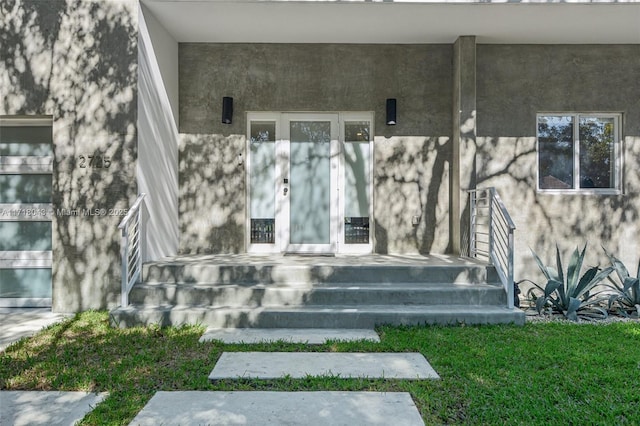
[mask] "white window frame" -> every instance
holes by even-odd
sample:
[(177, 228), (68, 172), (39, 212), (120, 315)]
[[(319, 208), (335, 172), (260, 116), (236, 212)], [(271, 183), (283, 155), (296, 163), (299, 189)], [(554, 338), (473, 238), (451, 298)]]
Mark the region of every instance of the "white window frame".
[[(368, 170), (370, 181), (368, 187), (369, 207), (369, 243), (349, 244), (345, 244), (345, 225), (344, 221), (345, 205), (345, 192), (343, 187), (339, 194), (339, 216), (338, 253), (343, 254), (368, 254), (373, 252), (374, 244), (374, 220), (373, 216), (374, 196), (374, 166), (375, 162), (374, 153), (374, 140), (375, 130), (374, 126), (375, 122), (373, 112), (341, 112), (339, 122), (341, 149), (344, 149), (344, 145), (348, 143), (345, 136), (345, 123), (350, 122), (365, 121), (369, 122), (370, 128), (369, 140), (368, 142), (370, 157), (370, 161)], [(344, 186), (346, 167), (344, 155), (339, 155), (339, 182)]]
[[(0, 175), (18, 175), (53, 174), (53, 154), (46, 156), (0, 156)], [(52, 203), (0, 203), (0, 212), (11, 212), (13, 213), (0, 215), (0, 221), (13, 222), (38, 221), (52, 223), (53, 209)], [(52, 250), (44, 251), (0, 251), (0, 269), (52, 269)], [(51, 116), (18, 117), (8, 116), (0, 116), (0, 128), (7, 126), (42, 127), (50, 127), (53, 131), (53, 120)], [(0, 307), (51, 307), (53, 298), (0, 298)]]
[[(338, 136), (339, 148), (337, 181), (340, 182), (337, 198), (337, 219), (336, 228), (331, 231), (337, 236), (335, 254), (365, 254), (372, 253), (375, 245), (374, 224), (374, 178), (375, 156), (374, 142), (375, 128), (375, 117), (373, 111), (346, 111), (310, 113), (306, 112), (273, 112), (247, 112), (246, 121), (246, 135), (250, 135), (252, 121), (273, 121), (276, 126), (276, 157), (282, 156), (281, 145), (283, 130), (287, 117), (292, 114), (296, 117), (302, 117), (306, 114), (317, 115), (336, 115), (338, 119)], [(370, 121), (370, 131), (369, 148), (371, 157), (368, 172), (371, 180), (368, 188), (369, 204), (369, 221), (370, 231), (368, 243), (352, 244), (344, 244), (345, 234), (344, 215), (345, 195), (342, 187), (344, 180), (345, 166), (342, 152), (345, 136), (344, 123), (353, 121)], [(250, 141), (247, 136), (245, 147), (245, 180), (246, 194), (245, 245), (248, 253), (264, 254), (285, 252), (283, 247), (286, 243), (277, 230), (274, 244), (256, 243), (251, 243), (250, 235), (251, 223), (250, 200), (251, 188), (251, 168)], [(289, 175), (282, 168), (281, 162), (276, 160), (276, 174), (275, 194), (282, 194), (284, 190), (282, 178)], [(275, 215), (278, 216), (278, 207)]]
[[(618, 195), (623, 193), (623, 165), (622, 130), (623, 118), (622, 113), (602, 112), (604, 113), (592, 112), (577, 112), (558, 111), (554, 112), (545, 112), (536, 114), (536, 121), (535, 125), (536, 133), (536, 187), (538, 193), (559, 194), (600, 195)], [(539, 164), (540, 144), (538, 130), (539, 118), (548, 116), (571, 116), (573, 119), (573, 184), (574, 188), (564, 189), (549, 189), (540, 187), (540, 168)], [(614, 118), (614, 155), (613, 169), (614, 188), (581, 188), (579, 180), (580, 178), (580, 147), (579, 122), (580, 118)]]

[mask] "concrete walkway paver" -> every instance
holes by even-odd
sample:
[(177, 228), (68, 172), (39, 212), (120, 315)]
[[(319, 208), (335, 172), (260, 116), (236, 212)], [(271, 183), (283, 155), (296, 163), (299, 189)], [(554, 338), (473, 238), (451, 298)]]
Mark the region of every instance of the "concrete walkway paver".
[(438, 375), (421, 353), (416, 353), (300, 353), (267, 352), (224, 352), (209, 375), (209, 380), (248, 378), (275, 379), (287, 376), (294, 378), (303, 378), (307, 376), (338, 376), (346, 378), (378, 378), (401, 379), (438, 379)]
[(25, 337), (31, 336), (48, 326), (69, 317), (67, 314), (52, 313), (50, 308), (0, 308), (0, 352), (13, 343)]
[(65, 426), (73, 425), (79, 421), (108, 395), (104, 393), (99, 394), (83, 392), (35, 391), (0, 391), (0, 425), (25, 426), (43, 425), (52, 426), (56, 425)]
[(215, 340), (219, 340), (225, 343), (246, 343), (250, 344), (254, 343), (284, 341), (292, 343), (323, 344), (328, 340), (339, 340), (346, 341), (367, 340), (375, 342), (380, 342), (380, 338), (374, 330), (364, 329), (260, 329), (240, 328), (212, 329), (207, 330), (204, 335), (200, 338), (200, 342)]
[(293, 425), (315, 426), (320, 425), (344, 426), (373, 425), (425, 425), (409, 393), (397, 392), (380, 393), (376, 392), (269, 392), (260, 391), (240, 392), (228, 392), (176, 391), (174, 392), (157, 392), (130, 424), (134, 426), (159, 425)]

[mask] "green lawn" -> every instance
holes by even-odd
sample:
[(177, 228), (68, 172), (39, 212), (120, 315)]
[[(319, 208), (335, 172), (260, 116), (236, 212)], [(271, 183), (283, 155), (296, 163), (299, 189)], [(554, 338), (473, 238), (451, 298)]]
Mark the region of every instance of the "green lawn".
[[(530, 323), (524, 326), (382, 327), (378, 329), (382, 342), (333, 343), (321, 346), (295, 344), (225, 345), (215, 342), (201, 344), (197, 341), (203, 331), (203, 327), (113, 329), (108, 326), (108, 314), (104, 312), (86, 312), (43, 331), (33, 338), (19, 342), (0, 354), (0, 388), (10, 390), (76, 390), (109, 392), (109, 397), (84, 419), (83, 424), (127, 424), (157, 390), (307, 390), (409, 391), (427, 424), (514, 424), (543, 425), (640, 424), (640, 322), (600, 324)], [(315, 351), (422, 352), (442, 378), (438, 381), (367, 380), (330, 377), (298, 379), (223, 381), (213, 385), (206, 379), (222, 351)]]

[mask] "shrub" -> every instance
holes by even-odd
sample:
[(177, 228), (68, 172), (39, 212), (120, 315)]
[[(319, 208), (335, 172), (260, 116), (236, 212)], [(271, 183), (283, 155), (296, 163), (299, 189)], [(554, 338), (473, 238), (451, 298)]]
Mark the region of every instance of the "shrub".
[(609, 309), (612, 309), (613, 305), (617, 304), (621, 314), (627, 316), (635, 312), (635, 316), (640, 317), (640, 261), (639, 259), (638, 270), (636, 277), (631, 277), (625, 265), (617, 258), (603, 248), (611, 263), (613, 269), (614, 269), (619, 280), (615, 280), (609, 276), (608, 279), (611, 288), (614, 293), (609, 297)]
[(580, 318), (584, 319), (607, 318), (607, 311), (599, 305), (608, 299), (605, 291), (591, 292), (596, 286), (611, 274), (613, 267), (608, 267), (602, 270), (597, 266), (589, 268), (580, 278), (581, 271), (586, 250), (586, 243), (581, 252), (577, 247), (571, 256), (565, 276), (559, 249), (556, 245), (556, 257), (557, 269), (550, 266), (545, 266), (537, 254), (532, 252), (539, 267), (547, 280), (546, 284), (542, 286), (534, 282), (531, 283), (543, 294), (536, 295), (535, 302), (536, 308), (539, 314), (547, 307), (564, 315), (567, 319), (576, 321)]

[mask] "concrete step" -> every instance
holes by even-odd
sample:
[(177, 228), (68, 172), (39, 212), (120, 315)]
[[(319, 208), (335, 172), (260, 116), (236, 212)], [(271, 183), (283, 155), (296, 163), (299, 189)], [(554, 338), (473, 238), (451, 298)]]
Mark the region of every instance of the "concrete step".
[(226, 344), (245, 344), (266, 343), (282, 341), (290, 343), (300, 343), (312, 345), (320, 345), (324, 344), (328, 341), (360, 341), (364, 340), (374, 342), (381, 342), (378, 334), (372, 329), (309, 329), (273, 328), (269, 329), (253, 328), (208, 328), (198, 341), (203, 342), (215, 340), (221, 341)]
[(350, 265), (332, 264), (323, 265), (316, 262), (307, 264), (240, 264), (188, 263), (176, 262), (150, 262), (143, 265), (143, 283), (179, 283), (190, 284), (201, 283), (238, 285), (243, 284), (293, 284), (305, 283), (309, 284), (364, 283), (472, 283), (497, 283), (498, 279), (494, 267), (479, 264), (455, 265), (386, 265), (356, 264)]
[(254, 308), (242, 307), (235, 308), (225, 307), (169, 305), (160, 306), (142, 305), (131, 305), (113, 310), (110, 315), (112, 326), (123, 327), (157, 324), (164, 326), (186, 324), (199, 324), (215, 328), (372, 328), (380, 324), (403, 325), (438, 324), (453, 325), (462, 323), (469, 324), (488, 324), (511, 323), (523, 325), (525, 320), (524, 311), (495, 306), (449, 305), (375, 305), (287, 306)]
[(133, 420), (131, 424), (141, 426), (172, 425), (225, 425), (238, 424), (272, 426), (291, 425), (319, 426), (323, 425), (342, 426), (399, 425), (410, 426), (420, 426), (424, 424), (419, 412), (408, 392), (352, 392), (318, 391), (282, 392), (256, 391), (216, 392), (208, 391), (162, 391), (156, 393), (147, 404)]
[(441, 378), (421, 353), (370, 353), (308, 352), (223, 352), (209, 376), (211, 382), (218, 380), (251, 378), (268, 380), (286, 377), (295, 378), (304, 378), (310, 376), (338, 376), (342, 378), (368, 378), (417, 380)]
[(266, 285), (261, 284), (247, 285), (190, 284), (159, 283), (144, 283), (135, 285), (130, 294), (131, 304), (164, 305), (200, 305), (232, 307), (254, 307), (337, 305), (453, 305), (506, 305), (506, 296), (503, 287), (484, 284), (439, 284), (395, 283), (391, 284), (377, 283), (356, 284), (346, 283), (335, 285), (324, 284)]

